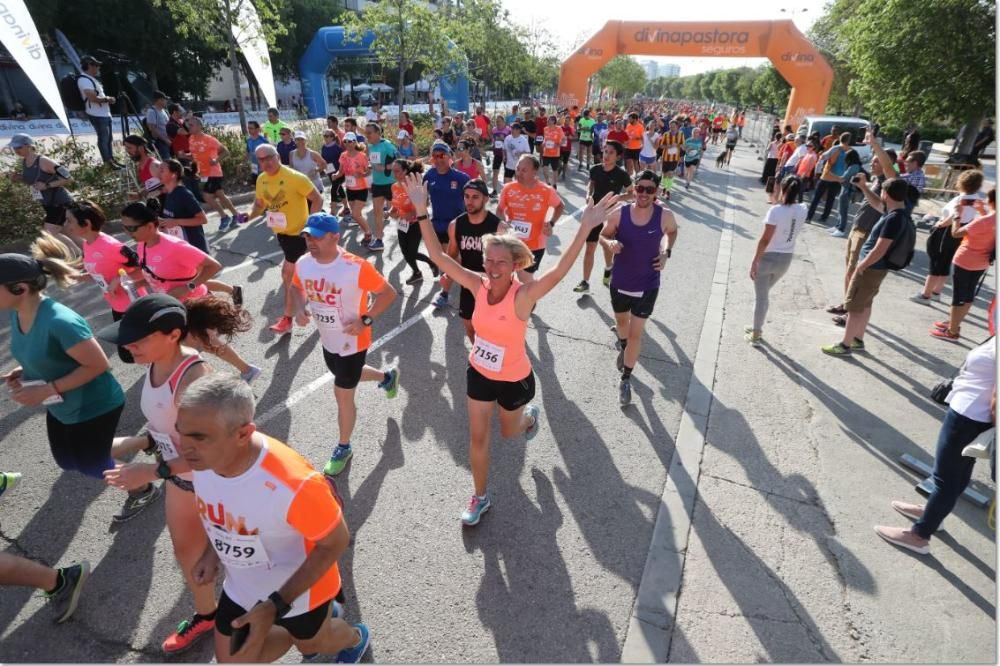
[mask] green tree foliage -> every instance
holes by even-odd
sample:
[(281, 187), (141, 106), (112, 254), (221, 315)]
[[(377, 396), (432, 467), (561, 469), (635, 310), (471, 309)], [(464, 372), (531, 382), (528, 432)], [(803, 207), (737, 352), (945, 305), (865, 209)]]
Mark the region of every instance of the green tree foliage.
[(272, 53), (272, 68), (276, 77), (293, 79), (299, 77), (299, 60), (319, 29), (333, 24), (342, 11), (341, 3), (334, 0), (286, 0), (284, 9), (281, 13), (281, 23), (288, 27), (288, 33), (276, 40), (281, 49)]
[(717, 71), (712, 81), (711, 88), (712, 96), (714, 100), (721, 102), (733, 103), (737, 101), (737, 95), (736, 86), (740, 76), (740, 70), (736, 69), (729, 69)]
[(716, 71), (710, 71), (703, 74), (699, 80), (698, 91), (701, 99), (708, 101), (712, 100), (713, 98), (712, 86), (717, 73)]
[(758, 74), (752, 86), (752, 92), (758, 99), (761, 105), (769, 108), (773, 111), (784, 108), (787, 104), (791, 87), (772, 65), (768, 64), (758, 67)]
[(596, 80), (601, 87), (611, 89), (614, 97), (619, 98), (623, 97), (627, 99), (644, 90), (646, 83), (646, 76), (645, 71), (640, 64), (628, 56), (618, 55), (606, 64), (595, 74)]

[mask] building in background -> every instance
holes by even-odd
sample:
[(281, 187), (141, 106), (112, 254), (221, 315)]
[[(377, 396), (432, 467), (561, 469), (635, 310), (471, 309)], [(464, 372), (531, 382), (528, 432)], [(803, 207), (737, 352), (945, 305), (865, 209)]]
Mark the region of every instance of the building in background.
[(660, 64), (658, 69), (660, 77), (680, 77), (680, 65), (670, 63), (665, 64)]
[(647, 81), (650, 81), (662, 75), (659, 69), (659, 64), (653, 60), (646, 60), (639, 63), (645, 69)]

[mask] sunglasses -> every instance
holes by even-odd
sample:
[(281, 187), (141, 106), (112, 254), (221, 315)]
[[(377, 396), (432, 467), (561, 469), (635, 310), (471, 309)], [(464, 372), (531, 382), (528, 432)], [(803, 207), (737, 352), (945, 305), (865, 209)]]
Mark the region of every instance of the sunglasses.
[(123, 229), (130, 233), (134, 233), (144, 226), (146, 224), (134, 225), (128, 225), (122, 224)]
[(655, 186), (642, 186), (638, 185), (634, 188), (637, 193), (642, 194), (654, 194), (658, 188)]

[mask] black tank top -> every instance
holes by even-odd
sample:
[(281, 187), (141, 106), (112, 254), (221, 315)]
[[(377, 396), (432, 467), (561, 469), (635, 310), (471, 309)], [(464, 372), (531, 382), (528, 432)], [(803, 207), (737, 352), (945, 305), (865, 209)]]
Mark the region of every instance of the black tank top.
[(460, 262), (463, 267), (478, 272), (484, 272), (484, 262), (482, 240), (483, 235), (497, 233), (500, 220), (494, 213), (487, 211), (485, 220), (478, 224), (474, 224), (469, 220), (469, 216), (466, 212), (455, 219), (455, 236), (460, 254)]

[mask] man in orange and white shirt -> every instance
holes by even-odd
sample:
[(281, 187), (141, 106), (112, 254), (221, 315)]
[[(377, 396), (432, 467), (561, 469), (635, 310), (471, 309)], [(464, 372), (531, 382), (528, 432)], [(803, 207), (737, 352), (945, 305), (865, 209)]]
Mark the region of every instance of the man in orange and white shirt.
[(543, 132), (542, 157), (543, 168), (546, 182), (555, 188), (560, 168), (560, 155), (561, 147), (566, 139), (564, 131), (558, 124), (558, 118), (554, 115), (550, 115)]
[(639, 156), (642, 148), (645, 132), (645, 128), (639, 118), (639, 113), (633, 112), (628, 115), (628, 123), (625, 128), (628, 138), (625, 144), (625, 167), (630, 177), (634, 175), (639, 168)]
[(374, 381), (393, 399), (398, 392), (399, 369), (379, 370), (365, 364), (367, 351), (372, 341), (371, 328), (374, 320), (386, 310), (396, 298), (397, 292), (371, 264), (339, 247), (340, 233), (338, 218), (325, 212), (310, 214), (303, 232), (308, 252), (296, 262), (293, 283), (299, 323), (304, 323), (306, 317), (311, 316), (319, 331), (326, 365), (335, 378), (334, 392), (338, 408), (339, 441), (323, 471), (332, 477), (342, 472), (353, 453), (350, 441), (356, 419), (355, 391), (360, 381)]
[(191, 574), (201, 585), (214, 581), (221, 565), (225, 575), (223, 589), (215, 616), (215, 650), (217, 662), (270, 662), (281, 658), (293, 644), (304, 654), (336, 654), (338, 662), (358, 662), (369, 646), (369, 629), (363, 624), (349, 625), (340, 618), (330, 618), (330, 607), (340, 593), (341, 579), (337, 561), (349, 545), (350, 535), (328, 481), (292, 448), (257, 431), (254, 421), (255, 400), (249, 386), (238, 377), (215, 372), (193, 381), (184, 391), (177, 409), (178, 451), (192, 471), (195, 503), (209, 542)]
[[(515, 236), (525, 242), (534, 255), (535, 263), (524, 272), (531, 274), (537, 271), (544, 255), (547, 238), (552, 234), (555, 222), (563, 215), (564, 205), (556, 190), (538, 179), (539, 163), (537, 157), (530, 155), (523, 155), (518, 162), (515, 172), (515, 180), (504, 187), (498, 203), (497, 214)], [(549, 209), (554, 210), (550, 216)]]

